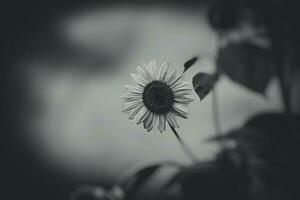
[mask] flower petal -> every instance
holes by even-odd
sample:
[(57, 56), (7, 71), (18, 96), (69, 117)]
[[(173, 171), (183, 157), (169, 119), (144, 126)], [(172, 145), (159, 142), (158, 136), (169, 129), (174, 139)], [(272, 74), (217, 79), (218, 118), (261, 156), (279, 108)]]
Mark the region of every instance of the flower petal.
[(190, 95), (181, 95), (179, 96), (175, 96), (174, 98), (175, 102), (185, 103), (189, 103), (193, 101), (195, 99)]
[(136, 118), (137, 118), (136, 120), (137, 124), (141, 124), (147, 117), (149, 113), (149, 112), (145, 106), (143, 106), (139, 112)]
[(168, 65), (165, 61), (161, 66), (158, 73), (158, 80), (162, 81), (163, 83), (166, 76), (168, 68)]
[(146, 119), (145, 118), (143, 125), (144, 123), (144, 127), (148, 132), (152, 130), (153, 124), (153, 117), (154, 115), (151, 111)]
[(173, 91), (174, 95), (177, 96), (191, 95), (192, 93), (192, 91), (190, 90), (176, 90), (178, 91)]
[(180, 74), (176, 77), (174, 78), (170, 84), (171, 88), (173, 87), (171, 86), (178, 84), (176, 83), (180, 83), (180, 81), (184, 76), (184, 74), (180, 73), (182, 74)]
[(175, 128), (179, 128), (179, 126), (174, 115), (172, 115), (174, 114), (170, 112), (168, 113), (167, 113), (166, 117), (168, 122), (171, 126)]
[(167, 63), (166, 69), (163, 76), (163, 80), (161, 81), (166, 82), (167, 81), (167, 77), (170, 70), (170, 68), (171, 64), (169, 63)]
[(172, 86), (171, 85), (171, 89), (175, 91), (181, 89), (188, 89), (192, 90), (192, 85), (188, 82), (179, 82), (177, 83)]
[(158, 129), (159, 125), (159, 115), (158, 114), (154, 114), (153, 123), (153, 130), (155, 133)]
[(136, 94), (140, 94), (143, 93), (143, 88), (139, 86), (125, 85), (124, 87), (130, 91), (131, 92)]
[(147, 84), (147, 81), (141, 76), (137, 75), (133, 73), (131, 73), (132, 78), (133, 78), (136, 83), (143, 87)]
[(152, 81), (152, 79), (149, 73), (146, 72), (146, 70), (139, 66), (138, 65), (137, 70), (138, 74), (144, 78), (147, 82), (148, 83)]
[(164, 122), (163, 127), (164, 131), (166, 131), (166, 119), (167, 119), (165, 114), (164, 113), (163, 124)]
[(134, 109), (139, 107), (139, 106), (143, 105), (142, 101), (141, 100), (137, 100), (137, 101), (126, 102), (124, 107), (122, 111), (123, 112), (128, 112)]
[(152, 78), (152, 80), (157, 80), (156, 64), (155, 60), (151, 60), (148, 64), (148, 68)]
[(164, 115), (159, 115), (159, 126), (158, 127), (160, 132), (162, 133), (164, 129), (164, 119), (165, 119)]
[(176, 75), (176, 70), (175, 70), (173, 71), (169, 74), (169, 75), (166, 80), (166, 84), (169, 85), (170, 85), (170, 84), (175, 77)]
[(140, 100), (142, 100), (142, 96), (141, 94), (137, 94), (131, 93), (133, 94), (126, 94), (121, 96), (121, 100), (122, 99), (124, 103), (127, 102), (135, 101)]
[(139, 106), (139, 107), (132, 112), (129, 116), (129, 119), (132, 120), (134, 119), (142, 107), (144, 107), (144, 105), (142, 104), (140, 105)]
[(155, 80), (152, 75), (151, 72), (151, 70), (149, 66), (145, 63), (143, 63), (143, 68), (145, 72), (146, 73), (150, 83), (151, 81)]
[(173, 105), (174, 112), (176, 115), (181, 117), (187, 119), (188, 112), (186, 108), (183, 104), (175, 102)]

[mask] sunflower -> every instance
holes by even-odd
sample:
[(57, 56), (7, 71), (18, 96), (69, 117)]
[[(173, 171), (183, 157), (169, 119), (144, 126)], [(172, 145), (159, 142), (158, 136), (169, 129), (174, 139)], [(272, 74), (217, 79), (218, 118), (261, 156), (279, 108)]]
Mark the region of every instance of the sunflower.
[(166, 122), (173, 128), (179, 128), (177, 121), (177, 117), (185, 118), (186, 120), (188, 114), (186, 106), (193, 101), (191, 84), (182, 81), (183, 73), (178, 73), (175, 71), (170, 69), (169, 65), (165, 61), (158, 70), (156, 67), (156, 62), (153, 60), (147, 64), (143, 63), (143, 67), (137, 66), (137, 74), (130, 73), (136, 84), (135, 86), (129, 85), (124, 85), (128, 92), (128, 93), (122, 96), (123, 101), (125, 105), (123, 111), (124, 112), (130, 113), (129, 119), (134, 121), (138, 124), (143, 124), (143, 126), (149, 133), (152, 129), (155, 133), (158, 129), (161, 133), (166, 130)]

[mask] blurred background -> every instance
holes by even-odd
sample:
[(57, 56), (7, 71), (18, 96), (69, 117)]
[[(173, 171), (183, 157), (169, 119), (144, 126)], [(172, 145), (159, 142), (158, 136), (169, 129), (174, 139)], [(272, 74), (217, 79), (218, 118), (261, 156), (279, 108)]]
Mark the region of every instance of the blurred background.
[[(121, 113), (122, 105), (120, 97), (124, 92), (123, 84), (133, 83), (129, 74), (136, 71), (136, 67), (153, 59), (158, 63), (171, 62), (173, 67), (181, 71), (185, 62), (193, 56), (200, 56), (200, 60), (184, 76), (189, 83), (197, 72), (212, 72), (215, 68), (215, 58), (217, 50), (217, 36), (206, 20), (207, 1), (116, 1), (40, 1), (32, 0), (16, 2), (8, 1), (4, 3), (2, 38), (1, 75), (2, 88), (1, 103), (2, 116), (1, 153), (1, 199), (68, 199), (70, 193), (81, 184), (93, 184), (110, 185), (129, 168), (141, 163), (147, 164), (165, 160), (173, 160), (185, 164), (190, 164), (188, 159), (182, 152), (170, 129), (165, 133), (148, 133), (141, 127), (128, 120), (127, 115)], [(257, 94), (239, 85), (234, 84), (228, 77), (222, 77), (217, 86), (222, 131), (227, 131), (241, 124), (250, 116), (262, 111), (282, 111), (282, 104), (277, 80), (272, 80), (265, 95)], [(189, 106), (189, 119), (180, 121), (181, 128), (177, 130), (198, 156), (199, 160), (211, 159), (220, 148), (214, 143), (207, 143), (207, 139), (215, 133), (212, 114), (211, 93), (201, 103), (195, 92), (194, 97), (195, 101)]]

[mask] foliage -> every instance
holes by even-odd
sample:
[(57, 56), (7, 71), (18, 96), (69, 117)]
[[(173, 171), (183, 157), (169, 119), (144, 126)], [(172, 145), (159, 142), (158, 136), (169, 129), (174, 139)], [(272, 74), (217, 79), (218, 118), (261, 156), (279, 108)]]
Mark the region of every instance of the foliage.
[(270, 60), (270, 52), (267, 50), (253, 44), (247, 41), (243, 41), (238, 43), (231, 43), (227, 45), (219, 50), (218, 55), (217, 64), (221, 72), (229, 76), (229, 78), (238, 83), (256, 92), (265, 93), (266, 88), (270, 80), (274, 74), (274, 70)]

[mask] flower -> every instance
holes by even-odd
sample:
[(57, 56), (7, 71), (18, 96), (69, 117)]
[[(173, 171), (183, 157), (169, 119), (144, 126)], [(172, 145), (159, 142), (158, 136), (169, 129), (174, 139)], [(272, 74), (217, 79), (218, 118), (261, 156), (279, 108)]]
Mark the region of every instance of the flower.
[(135, 86), (129, 85), (124, 85), (128, 92), (126, 95), (122, 96), (125, 105), (123, 111), (130, 113), (129, 119), (134, 121), (138, 124), (143, 124), (143, 126), (149, 133), (152, 129), (155, 133), (158, 129), (161, 133), (166, 130), (166, 121), (171, 126), (175, 128), (179, 128), (177, 121), (177, 116), (186, 119), (188, 114), (186, 106), (193, 101), (191, 84), (187, 82), (182, 82), (183, 73), (176, 74), (178, 73), (170, 69), (169, 65), (165, 61), (157, 71), (156, 67), (156, 63), (153, 59), (148, 65), (144, 63), (142, 67), (138, 66), (137, 69), (137, 74), (130, 73), (136, 84)]

